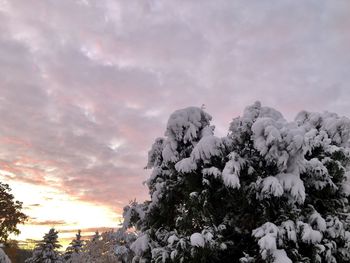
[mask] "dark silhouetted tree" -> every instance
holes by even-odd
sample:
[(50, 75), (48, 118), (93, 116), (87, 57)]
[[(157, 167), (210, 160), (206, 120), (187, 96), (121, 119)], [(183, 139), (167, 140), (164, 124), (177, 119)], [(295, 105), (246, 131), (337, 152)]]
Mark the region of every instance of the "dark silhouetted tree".
[(17, 225), (24, 222), (28, 218), (22, 211), (22, 203), (14, 200), (14, 196), (10, 193), (11, 189), (7, 184), (0, 183), (0, 242), (6, 242), (10, 234), (19, 234), (20, 230), (17, 228)]

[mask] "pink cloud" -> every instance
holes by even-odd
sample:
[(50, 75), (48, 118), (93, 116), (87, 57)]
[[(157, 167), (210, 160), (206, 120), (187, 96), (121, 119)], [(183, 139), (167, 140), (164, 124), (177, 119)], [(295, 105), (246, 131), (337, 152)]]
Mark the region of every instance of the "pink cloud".
[[(194, 1), (175, 3), (171, 1), (89, 1), (89, 5), (82, 5), (75, 1), (44, 2), (8, 0), (6, 10), (2, 11), (0, 45), (0, 115), (2, 122), (0, 133), (0, 169), (16, 175), (12, 180), (56, 187), (74, 197), (90, 202), (96, 202), (113, 207), (119, 211), (133, 198), (143, 200), (147, 198), (147, 189), (142, 184), (149, 174), (143, 168), (147, 162), (147, 152), (156, 137), (163, 136), (168, 116), (176, 109), (192, 105), (197, 106), (205, 104), (220, 134), (225, 134), (230, 121), (241, 113), (245, 106), (257, 100), (279, 109), (289, 118), (293, 118), (299, 110), (306, 109), (317, 111), (329, 110), (350, 116), (348, 87), (350, 80), (348, 69), (350, 64), (349, 39), (346, 29), (349, 23), (347, 12), (349, 3), (344, 1), (330, 2), (313, 0), (300, 4), (290, 0), (284, 0), (277, 3), (235, 0), (203, 1), (200, 5)], [(115, 140), (122, 143), (114, 149), (110, 145)]]

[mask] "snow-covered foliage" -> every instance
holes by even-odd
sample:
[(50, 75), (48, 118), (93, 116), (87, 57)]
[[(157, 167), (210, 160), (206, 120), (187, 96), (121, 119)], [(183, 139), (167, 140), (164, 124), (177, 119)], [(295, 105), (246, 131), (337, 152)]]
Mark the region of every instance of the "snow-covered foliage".
[(81, 232), (79, 229), (77, 235), (76, 233), (76, 238), (71, 242), (69, 246), (68, 246), (64, 255), (64, 258), (65, 262), (70, 263), (79, 263), (80, 261), (80, 254), (82, 253), (82, 249), (84, 244), (82, 239), (81, 238)]
[[(243, 116), (233, 119), (227, 136), (220, 138), (213, 136), (214, 127), (210, 125), (211, 117), (201, 109), (192, 107), (176, 111), (170, 116), (164, 138), (157, 138), (149, 154), (147, 168), (152, 169), (151, 176), (147, 182), (151, 199), (142, 204), (132, 203), (124, 210), (125, 221), (124, 228), (135, 227), (137, 237), (130, 247), (134, 254), (133, 262), (268, 262), (272, 263), (307, 262), (320, 262), (333, 263), (350, 262), (350, 208), (349, 204), (350, 190), (350, 120), (333, 113), (320, 113), (300, 112), (294, 121), (289, 122), (285, 120), (280, 112), (256, 102), (245, 109)], [(117, 249), (123, 250), (121, 245)]]
[(209, 127), (209, 123), (212, 118), (211, 116), (200, 109), (195, 107), (192, 107), (180, 110), (173, 113), (170, 117), (167, 124), (167, 128), (165, 134), (167, 137), (162, 154), (163, 160), (166, 162), (175, 162), (183, 158), (182, 152), (187, 149), (188, 151), (192, 151), (193, 146), (197, 141), (204, 136), (212, 133), (211, 127)]
[(142, 256), (143, 253), (149, 249), (149, 242), (150, 242), (149, 238), (147, 234), (143, 234), (136, 239), (131, 246), (132, 251), (138, 256)]
[(128, 231), (124, 228), (122, 228), (117, 231), (116, 232), (114, 236), (115, 243), (114, 244), (115, 252), (117, 256), (118, 261), (121, 263), (126, 263), (131, 262), (133, 257), (134, 257), (134, 253), (131, 248), (132, 243), (133, 244), (137, 237), (136, 233), (132, 231)]
[(191, 235), (190, 240), (191, 246), (198, 247), (203, 247), (205, 246), (205, 242), (204, 238), (201, 233), (195, 233)]
[(3, 250), (4, 249), (0, 248), (0, 262), (3, 263), (11, 263), (11, 261)]
[[(62, 254), (56, 250), (61, 246), (58, 243), (58, 233), (52, 228), (49, 233), (45, 235), (44, 240), (40, 242), (33, 252), (33, 256), (25, 261), (27, 263), (127, 263), (131, 262), (135, 254), (130, 247), (137, 238), (137, 233), (133, 231), (129, 231), (123, 227), (115, 231), (113, 230), (102, 233), (97, 232), (90, 238), (83, 240), (80, 229), (66, 250), (63, 254)], [(1, 250), (0, 252), (0, 263), (6, 263), (6, 261), (1, 261)]]
[(58, 242), (58, 232), (53, 229), (53, 228), (46, 234), (45, 234), (43, 239), (36, 247), (33, 252), (33, 256), (25, 261), (27, 263), (36, 263), (40, 262), (45, 263), (62, 263), (64, 262), (57, 249), (61, 247)]
[(222, 174), (223, 183), (228, 187), (236, 188), (240, 188), (239, 174), (240, 174), (241, 169), (244, 165), (245, 161), (241, 158), (234, 152), (233, 152), (228, 155), (229, 159), (226, 163), (223, 169)]
[(102, 237), (98, 231), (96, 231), (94, 235), (88, 240), (85, 241), (83, 246), (79, 254), (75, 253), (75, 260), (80, 263), (81, 262), (91, 263), (95, 262), (97, 263), (101, 262), (102, 254), (104, 245), (102, 241)]
[[(78, 232), (77, 238), (71, 242), (71, 246), (66, 249), (69, 251), (73, 251), (68, 258), (66, 257), (65, 263), (121, 263), (130, 262), (134, 254), (130, 252), (129, 246), (135, 239), (128, 239), (128, 233), (123, 232), (120, 228), (118, 231), (108, 231), (101, 234), (97, 232), (88, 240), (84, 242), (79, 242), (78, 240), (82, 241), (79, 233)], [(116, 247), (118, 248), (116, 251)]]

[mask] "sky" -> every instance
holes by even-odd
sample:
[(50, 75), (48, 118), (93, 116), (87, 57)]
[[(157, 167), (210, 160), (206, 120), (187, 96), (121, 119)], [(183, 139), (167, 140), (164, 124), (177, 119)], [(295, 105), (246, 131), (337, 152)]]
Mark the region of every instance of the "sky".
[(336, 112), (341, 115), (350, 116), (350, 15), (350, 0), (329, 1), (325, 0), (214, 0), (129, 0), (0, 0), (0, 180), (10, 185), (17, 200), (23, 201), (24, 211), (31, 217), (25, 226), (19, 226), (22, 232), (18, 239), (39, 238), (52, 227), (57, 227), (62, 238), (70, 238), (79, 227), (86, 235), (98, 229), (118, 228), (124, 206), (133, 198), (141, 202), (148, 198), (147, 186), (142, 185), (151, 172), (144, 169), (147, 162), (147, 153), (156, 137), (164, 136), (168, 116), (175, 110), (189, 106), (205, 106), (207, 112), (212, 114), (218, 136), (226, 134), (230, 121), (241, 114), (245, 107), (257, 100), (280, 111), (291, 121), (300, 110)]

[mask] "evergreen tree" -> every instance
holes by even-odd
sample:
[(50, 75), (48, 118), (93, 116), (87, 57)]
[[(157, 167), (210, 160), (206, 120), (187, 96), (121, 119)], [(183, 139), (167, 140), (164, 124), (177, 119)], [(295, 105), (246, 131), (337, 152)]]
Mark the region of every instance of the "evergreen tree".
[(72, 255), (76, 255), (75, 260), (70, 262), (75, 263), (120, 263), (123, 261), (118, 259), (122, 259), (126, 257), (125, 253), (119, 254), (121, 253), (116, 253), (115, 249), (117, 244), (121, 244), (123, 239), (122, 234), (118, 231), (116, 232), (112, 231), (108, 231), (101, 234), (101, 236), (97, 231), (91, 240), (87, 241), (83, 248), (81, 253)]
[(115, 232), (113, 237), (114, 243), (113, 241), (113, 246), (112, 248), (114, 249), (118, 259), (120, 263), (127, 263), (131, 262), (134, 256), (134, 254), (130, 247), (132, 243), (136, 240), (138, 234), (132, 231), (127, 231), (127, 229), (123, 227), (122, 227)]
[(83, 244), (83, 240), (81, 238), (81, 230), (78, 230), (78, 233), (76, 234), (76, 238), (73, 240), (67, 248), (65, 253), (64, 258), (67, 263), (76, 263), (80, 262), (80, 255), (82, 251)]
[(43, 239), (36, 247), (33, 252), (33, 256), (25, 261), (27, 263), (61, 263), (63, 262), (60, 255), (57, 250), (57, 249), (61, 247), (58, 242), (58, 233), (53, 227), (48, 233), (44, 235)]
[[(127, 246), (124, 247), (127, 249), (121, 250), (116, 250), (116, 246), (120, 248), (122, 248), (125, 243), (128, 239), (128, 234), (124, 232), (121, 230), (116, 231), (110, 230), (112, 231), (108, 231), (101, 234), (102, 238), (101, 240), (102, 244), (102, 253), (99, 262), (104, 263), (125, 263), (125, 262), (129, 263), (132, 258), (128, 257), (128, 253)], [(122, 246), (117, 246), (120, 244)]]
[(132, 204), (126, 208), (124, 214), (126, 227), (135, 227), (140, 233), (131, 247), (135, 254), (134, 262), (270, 262), (278, 263), (299, 262), (350, 262), (350, 224), (349, 210), (350, 182), (350, 120), (332, 113), (317, 113), (301, 112), (293, 122), (287, 122), (279, 112), (271, 108), (264, 107), (258, 102), (246, 108), (242, 117), (235, 118), (230, 125), (229, 134), (222, 139), (213, 135), (213, 128), (210, 124), (211, 117), (201, 109), (192, 107), (174, 112), (167, 123), (166, 138), (158, 138), (149, 153), (148, 168), (154, 169), (147, 183), (150, 192), (151, 200), (141, 204)]
[(91, 263), (100, 263), (101, 257), (103, 250), (103, 244), (101, 240), (101, 236), (97, 230), (90, 240), (87, 240), (85, 245), (83, 249), (81, 257), (82, 257), (82, 262)]

